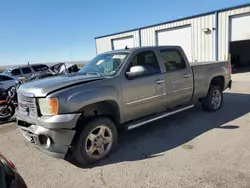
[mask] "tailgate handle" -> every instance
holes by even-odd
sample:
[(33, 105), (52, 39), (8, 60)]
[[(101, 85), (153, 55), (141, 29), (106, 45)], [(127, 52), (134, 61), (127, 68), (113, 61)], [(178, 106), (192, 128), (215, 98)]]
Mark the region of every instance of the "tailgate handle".
[(182, 77), (187, 78), (191, 77), (191, 74), (186, 74)]

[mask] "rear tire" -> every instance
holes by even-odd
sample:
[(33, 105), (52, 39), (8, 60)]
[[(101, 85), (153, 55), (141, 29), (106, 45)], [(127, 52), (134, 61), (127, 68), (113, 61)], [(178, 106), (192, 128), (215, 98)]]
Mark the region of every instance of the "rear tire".
[[(9, 120), (13, 115), (14, 117), (15, 111), (15, 105), (12, 103), (11, 103), (8, 105), (10, 105), (8, 110), (9, 111), (5, 113), (7, 114), (1, 114), (1, 110), (0, 112), (0, 121), (5, 121)], [(9, 104), (8, 103), (9, 102), (1, 102), (0, 105), (0, 109), (1, 109), (5, 106)]]
[(117, 129), (113, 122), (108, 118), (104, 117), (97, 117), (97, 118), (90, 120), (83, 129), (81, 133), (77, 139), (76, 143), (72, 145), (72, 154), (73, 156), (81, 166), (86, 167), (87, 167), (107, 157), (114, 149), (117, 143), (117, 139), (118, 135), (117, 133)]
[(207, 95), (206, 98), (202, 99), (201, 104), (202, 104), (202, 108), (207, 111), (211, 112), (219, 110), (222, 107), (223, 103), (223, 96), (222, 91), (220, 87), (216, 85), (211, 85), (210, 87)]

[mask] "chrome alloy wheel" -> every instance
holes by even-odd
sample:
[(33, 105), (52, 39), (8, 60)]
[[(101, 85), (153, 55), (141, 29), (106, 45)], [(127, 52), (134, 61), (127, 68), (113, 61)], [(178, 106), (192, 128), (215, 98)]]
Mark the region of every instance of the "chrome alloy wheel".
[(218, 90), (214, 90), (212, 94), (212, 98), (211, 103), (214, 110), (217, 110), (221, 105), (222, 99), (221, 92)]
[(110, 128), (104, 125), (102, 125), (95, 128), (91, 131), (90, 132), (85, 142), (85, 150), (87, 154), (88, 155), (93, 158), (98, 159), (102, 158), (103, 157), (107, 154), (108, 154), (110, 150), (112, 147), (113, 141), (113, 137), (112, 132)]

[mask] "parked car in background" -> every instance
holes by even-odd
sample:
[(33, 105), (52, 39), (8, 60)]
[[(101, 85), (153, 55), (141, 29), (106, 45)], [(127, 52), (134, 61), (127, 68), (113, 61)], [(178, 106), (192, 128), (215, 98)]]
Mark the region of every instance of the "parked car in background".
[(13, 68), (5, 69), (2, 74), (7, 75), (9, 75), (15, 77), (22, 77), (26, 79), (31, 77), (33, 74), (42, 72), (47, 70), (50, 68), (46, 65), (42, 64), (34, 64), (34, 65), (18, 67), (17, 68)]
[(14, 164), (14, 163), (9, 160), (4, 156), (0, 153), (0, 188), (27, 188), (27, 186), (25, 182), (21, 176), (18, 172)]
[(56, 76), (57, 74), (49, 69), (40, 73), (36, 73), (31, 76), (30, 78), (26, 80), (26, 82), (33, 81), (49, 77)]
[(98, 55), (81, 69), (78, 74), (72, 74), (53, 77), (21, 85), (18, 91), (18, 101), (19, 107), (16, 114), (18, 126), (27, 140), (32, 143), (37, 145), (39, 149), (52, 156), (64, 159), (68, 152), (73, 154), (74, 158), (83, 166), (87, 166), (101, 160), (112, 152), (116, 145), (119, 129), (129, 130), (185, 110), (192, 108), (196, 102), (201, 102), (203, 109), (211, 112), (219, 110), (223, 103), (223, 91), (231, 86), (231, 65), (228, 61), (218, 62), (202, 62), (190, 63), (181, 47), (175, 46), (159, 46), (155, 47), (146, 47), (117, 50)]
[(3, 90), (7, 90), (12, 87), (17, 85), (19, 83), (18, 78), (11, 76), (0, 74), (0, 88)]
[(50, 77), (55, 76), (66, 74), (75, 73), (79, 71), (79, 69), (77, 65), (76, 64), (64, 63), (59, 63), (52, 66), (48, 69), (41, 72), (35, 73), (29, 78), (26, 79), (25, 82), (28, 82)]
[(51, 70), (56, 73), (59, 74), (71, 73), (78, 72), (79, 70), (78, 66), (76, 64), (66, 63), (60, 63), (56, 64), (50, 67)]

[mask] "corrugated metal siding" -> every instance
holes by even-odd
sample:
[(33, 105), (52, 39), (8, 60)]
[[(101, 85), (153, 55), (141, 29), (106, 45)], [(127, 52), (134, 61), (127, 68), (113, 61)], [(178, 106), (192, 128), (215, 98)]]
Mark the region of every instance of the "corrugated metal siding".
[[(219, 60), (223, 61), (228, 59), (229, 50), (229, 46), (230, 28), (230, 16), (238, 15), (240, 14), (249, 13), (250, 11), (250, 6), (245, 7), (229, 10), (224, 12), (220, 12), (218, 15), (218, 32), (219, 30), (218, 37), (218, 56)], [(250, 25), (246, 25), (247, 28)], [(242, 29), (244, 29), (243, 27)]]
[(134, 31), (128, 32), (115, 35), (101, 38), (97, 38), (96, 41), (97, 54), (98, 54), (108, 51), (112, 50), (112, 39), (116, 39), (130, 36), (133, 36), (134, 42), (134, 47), (139, 47), (139, 35), (138, 30), (136, 30)]
[[(145, 28), (141, 30), (141, 45), (144, 46), (152, 46), (156, 45), (156, 32), (160, 30), (168, 29), (176, 27), (178, 27), (186, 25), (191, 25), (192, 29), (192, 61), (211, 61), (215, 59), (215, 53), (214, 55), (215, 45), (214, 46), (215, 38), (215, 31), (212, 29), (215, 28), (215, 14), (210, 14), (212, 15), (208, 15), (204, 16), (180, 21), (153, 27)], [(206, 34), (201, 30), (204, 28), (208, 28), (211, 30), (211, 34)]]

